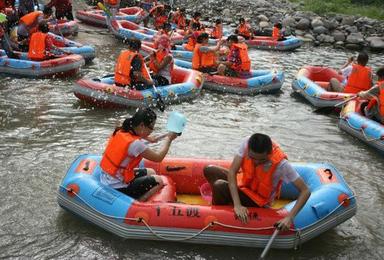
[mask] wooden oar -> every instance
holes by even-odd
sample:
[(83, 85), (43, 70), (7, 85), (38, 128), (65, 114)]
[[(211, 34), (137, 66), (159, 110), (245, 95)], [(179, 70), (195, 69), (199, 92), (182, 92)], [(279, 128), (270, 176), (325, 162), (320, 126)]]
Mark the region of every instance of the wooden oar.
[(321, 107), (314, 110), (315, 113), (320, 113), (327, 114), (332, 113), (335, 109), (336, 108), (340, 107), (352, 100), (358, 97), (358, 95), (354, 95), (350, 97), (343, 101), (338, 103), (333, 106), (329, 107)]

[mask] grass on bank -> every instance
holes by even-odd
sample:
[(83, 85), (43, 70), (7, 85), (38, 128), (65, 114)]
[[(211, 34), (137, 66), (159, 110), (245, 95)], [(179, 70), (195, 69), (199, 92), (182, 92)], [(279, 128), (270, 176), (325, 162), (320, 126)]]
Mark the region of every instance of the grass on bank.
[(358, 0), (360, 1), (352, 0), (334, 0), (330, 1), (324, 0), (290, 0), (291, 2), (300, 3), (304, 3), (303, 9), (307, 11), (312, 11), (318, 14), (335, 13), (345, 14), (348, 15), (365, 16), (376, 19), (384, 20), (384, 0)]

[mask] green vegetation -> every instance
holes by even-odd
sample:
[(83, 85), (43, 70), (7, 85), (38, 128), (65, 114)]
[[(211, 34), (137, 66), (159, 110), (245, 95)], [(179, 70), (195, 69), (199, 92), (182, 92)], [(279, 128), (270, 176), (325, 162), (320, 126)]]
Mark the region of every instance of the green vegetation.
[(384, 1), (382, 0), (334, 0), (330, 1), (320, 0), (289, 0), (296, 3), (300, 2), (304, 3), (303, 9), (307, 11), (312, 11), (319, 14), (334, 13), (339, 13), (343, 14), (361, 16), (365, 16), (377, 19), (384, 20)]

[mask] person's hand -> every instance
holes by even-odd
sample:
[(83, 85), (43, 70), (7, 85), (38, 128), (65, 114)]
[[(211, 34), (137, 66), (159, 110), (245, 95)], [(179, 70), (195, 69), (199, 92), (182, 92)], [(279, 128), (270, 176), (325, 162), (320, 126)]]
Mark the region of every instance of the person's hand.
[(348, 58), (348, 63), (352, 63), (354, 61), (354, 57), (352, 56)]
[(248, 209), (245, 207), (241, 205), (237, 205), (239, 206), (235, 206), (234, 209), (236, 217), (238, 217), (243, 224), (244, 222), (244, 224), (248, 222)]
[(367, 91), (362, 91), (358, 93), (357, 94), (358, 97), (366, 99), (369, 98), (369, 94), (367, 94)]
[(289, 230), (292, 224), (293, 220), (293, 218), (289, 216), (286, 216), (286, 217), (280, 220), (275, 224), (276, 228), (280, 230), (285, 231)]
[(178, 137), (179, 135), (178, 134), (173, 132), (169, 132), (167, 135), (167, 138), (171, 141), (172, 141)]

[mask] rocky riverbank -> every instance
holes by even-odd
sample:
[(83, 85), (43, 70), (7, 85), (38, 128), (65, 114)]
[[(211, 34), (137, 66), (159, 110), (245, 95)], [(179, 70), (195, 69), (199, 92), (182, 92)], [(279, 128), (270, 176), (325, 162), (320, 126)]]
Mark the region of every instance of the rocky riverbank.
[(231, 26), (236, 26), (239, 18), (243, 17), (247, 19), (255, 30), (263, 30), (271, 28), (275, 22), (282, 22), (286, 30), (287, 35), (293, 34), (306, 42), (311, 42), (315, 45), (332, 45), (337, 48), (346, 48), (356, 50), (360, 50), (366, 48), (375, 51), (384, 51), (384, 21), (381, 21), (364, 17), (347, 16), (340, 14), (321, 16), (312, 12), (299, 11), (300, 7), (298, 4), (294, 4), (286, 0), (221, 0), (177, 0), (173, 3), (177, 6), (185, 6), (189, 15), (196, 11), (200, 11), (203, 15), (203, 20), (213, 21), (219, 17), (227, 24)]

